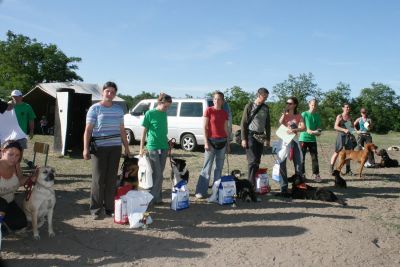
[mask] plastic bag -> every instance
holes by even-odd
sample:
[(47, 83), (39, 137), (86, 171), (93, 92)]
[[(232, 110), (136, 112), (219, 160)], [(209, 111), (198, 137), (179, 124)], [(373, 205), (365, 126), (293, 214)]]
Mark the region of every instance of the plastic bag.
[[(137, 228), (145, 225), (144, 222), (145, 213), (151, 200), (154, 198), (149, 192), (141, 191), (131, 190), (124, 196), (121, 198), (125, 198), (127, 202), (127, 214), (130, 228)], [(148, 225), (150, 220), (147, 220)]]
[(189, 207), (189, 191), (187, 187), (187, 184), (185, 180), (181, 180), (180, 182), (173, 187), (172, 194), (171, 199), (172, 197), (171, 204), (171, 209), (176, 210), (180, 210), (185, 209)]
[(256, 190), (255, 188), (256, 193), (260, 194), (261, 195), (269, 193), (271, 190), (269, 183), (269, 178), (267, 172), (268, 169), (266, 168), (259, 168), (259, 169), (256, 173), (256, 178), (255, 176), (256, 184)]
[(272, 179), (278, 183), (280, 183), (282, 180), (283, 179), (281, 174), (280, 173), (280, 165), (279, 163), (275, 163), (273, 167), (272, 175)]
[(153, 186), (152, 173), (151, 165), (149, 159), (146, 155), (142, 156), (138, 156), (139, 161), (138, 162), (139, 169), (138, 172), (139, 187), (145, 189), (149, 189)]

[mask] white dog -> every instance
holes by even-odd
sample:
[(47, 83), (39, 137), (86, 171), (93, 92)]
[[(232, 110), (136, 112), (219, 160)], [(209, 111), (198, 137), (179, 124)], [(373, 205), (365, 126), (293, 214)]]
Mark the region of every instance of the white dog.
[(28, 220), (32, 222), (33, 235), (34, 239), (39, 240), (40, 238), (38, 229), (43, 225), (45, 220), (45, 216), (47, 216), (48, 226), (48, 231), (49, 237), (54, 237), (55, 235), (52, 222), (54, 208), (56, 203), (55, 192), (53, 188), (54, 182), (54, 178), (55, 170), (50, 167), (39, 167), (38, 175), (35, 186), (33, 188), (32, 193), (28, 201), (24, 200), (23, 207), (25, 213)]

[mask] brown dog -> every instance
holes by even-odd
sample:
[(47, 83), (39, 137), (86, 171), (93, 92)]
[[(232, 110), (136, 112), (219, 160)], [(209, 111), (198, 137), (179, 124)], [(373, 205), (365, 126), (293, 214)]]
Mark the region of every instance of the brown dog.
[(359, 175), (360, 179), (361, 177), (365, 162), (367, 161), (369, 152), (373, 152), (375, 153), (378, 148), (375, 144), (371, 143), (367, 143), (369, 144), (366, 144), (364, 149), (359, 151), (347, 150), (342, 150), (340, 151), (338, 156), (339, 160), (339, 164), (337, 168), (338, 171), (341, 171), (342, 167), (346, 164), (346, 160), (350, 160), (357, 161), (360, 165)]

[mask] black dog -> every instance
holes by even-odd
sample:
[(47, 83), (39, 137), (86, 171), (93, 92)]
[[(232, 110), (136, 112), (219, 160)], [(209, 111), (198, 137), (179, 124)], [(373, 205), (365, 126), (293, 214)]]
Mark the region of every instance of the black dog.
[(336, 170), (334, 170), (332, 174), (333, 174), (334, 177), (335, 175), (335, 187), (343, 188), (347, 188), (347, 184), (345, 180), (340, 176), (340, 171)]
[(295, 199), (305, 199), (318, 200), (328, 202), (336, 202), (344, 206), (348, 205), (347, 204), (344, 200), (337, 197), (332, 191), (322, 188), (313, 187), (308, 185), (304, 183), (305, 184), (294, 186), (293, 185), (292, 192), (292, 198)]
[(182, 180), (185, 180), (188, 184), (189, 180), (189, 172), (186, 168), (186, 160), (182, 159), (175, 158), (171, 158), (171, 181), (172, 179), (174, 186)]
[(381, 158), (381, 163), (380, 161), (379, 167), (397, 167), (399, 166), (399, 162), (396, 160), (390, 158), (386, 150), (384, 149), (382, 149), (377, 152), (377, 153)]
[(249, 202), (253, 201), (254, 202), (258, 202), (258, 199), (254, 190), (253, 186), (249, 180), (245, 179), (238, 179), (242, 176), (240, 170), (234, 170), (230, 173), (234, 178), (236, 187), (236, 191), (237, 199), (240, 199), (244, 202)]
[(133, 189), (137, 188), (138, 186), (138, 168), (139, 170), (138, 163), (138, 158), (125, 156), (121, 168), (121, 173), (120, 186), (124, 186), (124, 185), (128, 184), (132, 185)]

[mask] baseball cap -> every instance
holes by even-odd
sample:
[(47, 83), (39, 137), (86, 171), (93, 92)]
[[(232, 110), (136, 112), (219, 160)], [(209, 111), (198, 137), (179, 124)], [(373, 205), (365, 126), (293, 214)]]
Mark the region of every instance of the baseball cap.
[(19, 90), (13, 90), (11, 94), (12, 98), (14, 96), (22, 96), (23, 95), (21, 91)]

